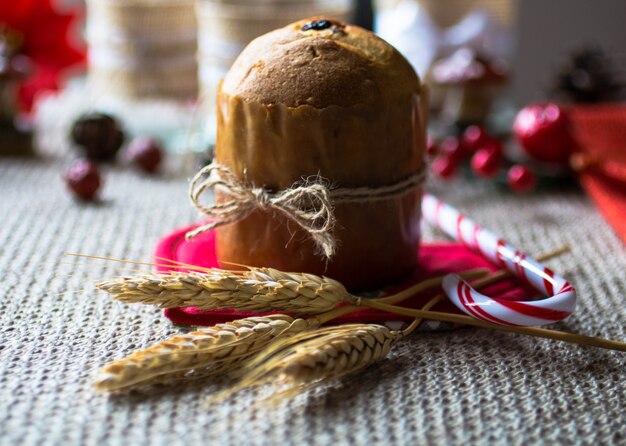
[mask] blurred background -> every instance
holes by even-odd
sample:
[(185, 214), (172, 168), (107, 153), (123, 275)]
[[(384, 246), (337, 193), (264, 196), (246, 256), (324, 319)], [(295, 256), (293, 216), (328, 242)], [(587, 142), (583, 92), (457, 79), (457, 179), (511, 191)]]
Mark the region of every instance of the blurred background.
[[(421, 75), (433, 81), (430, 70), (434, 62), (451, 55), (460, 48), (471, 48), (487, 58), (501, 60), (506, 68), (506, 81), (498, 84), (498, 99), (507, 98), (514, 107), (554, 96), (556, 77), (567, 66), (575, 52), (593, 48), (610, 57), (613, 76), (623, 79), (626, 66), (626, 30), (622, 22), (626, 14), (626, 2), (615, 0), (594, 1), (590, 0), (471, 0), (314, 0), (300, 1), (278, 0), (128, 0), (33, 0), (1, 0), (0, 24), (31, 62), (28, 75), (23, 72), (16, 107), (27, 116), (36, 116), (41, 128), (65, 126), (81, 112), (96, 108), (122, 115), (128, 128), (136, 132), (147, 132), (168, 140), (166, 146), (178, 151), (190, 149), (201, 152), (214, 136), (211, 116), (216, 86), (242, 48), (255, 36), (303, 17), (324, 14), (350, 21), (375, 30), (404, 53)], [(51, 98), (50, 90), (62, 91), (73, 79), (80, 86)], [(201, 116), (204, 123), (200, 136), (189, 137)], [(200, 99), (198, 108), (190, 109), (190, 103)], [(180, 136), (181, 125), (187, 130)]]
[(568, 52), (590, 45), (596, 45), (604, 49), (615, 57), (623, 74), (626, 58), (626, 29), (623, 18), (626, 17), (626, 2), (619, 0), (604, 0), (600, 1), (584, 0), (521, 0), (518, 6), (517, 31), (517, 47), (513, 54), (512, 69), (515, 75), (512, 85), (512, 95), (520, 105), (531, 99), (540, 97), (546, 85), (550, 80), (549, 75)]
[[(103, 0), (0, 0), (0, 154), (52, 154), (112, 162), (121, 151), (150, 173), (157, 171), (166, 153), (179, 171), (187, 175), (211, 159), (216, 129), (214, 110), (216, 87), (240, 52), (254, 37), (307, 16), (325, 15), (371, 28), (403, 53), (431, 89), (428, 155), (433, 177), (447, 182), (457, 176), (506, 184), (511, 191), (526, 193), (538, 186), (579, 180), (595, 199), (593, 188), (604, 180), (603, 193), (620, 193), (610, 198), (609, 219), (621, 222), (620, 204), (626, 203), (626, 110), (624, 106), (626, 79), (626, 2), (619, 0), (351, 0)], [(586, 181), (594, 175), (594, 187)], [(626, 226), (620, 229), (626, 238)]]

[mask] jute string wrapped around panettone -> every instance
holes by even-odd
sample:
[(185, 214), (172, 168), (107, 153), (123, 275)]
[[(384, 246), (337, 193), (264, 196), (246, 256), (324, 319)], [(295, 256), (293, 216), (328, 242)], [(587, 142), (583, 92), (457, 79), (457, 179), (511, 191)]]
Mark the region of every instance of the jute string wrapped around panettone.
[[(425, 169), (421, 168), (409, 176), (397, 182), (387, 185), (375, 187), (331, 188), (328, 181), (320, 177), (307, 178), (300, 184), (295, 184), (290, 188), (281, 191), (273, 192), (267, 189), (248, 184), (240, 179), (227, 167), (214, 162), (200, 170), (190, 182), (189, 196), (195, 207), (212, 221), (186, 234), (187, 240), (201, 233), (244, 219), (257, 208), (277, 210), (295, 222), (308, 233), (326, 259), (331, 259), (335, 253), (337, 242), (332, 231), (336, 222), (332, 208), (335, 203), (364, 203), (390, 199), (401, 196), (421, 185), (425, 178)], [(206, 206), (200, 203), (200, 197), (205, 191), (215, 189), (227, 197), (223, 201)]]

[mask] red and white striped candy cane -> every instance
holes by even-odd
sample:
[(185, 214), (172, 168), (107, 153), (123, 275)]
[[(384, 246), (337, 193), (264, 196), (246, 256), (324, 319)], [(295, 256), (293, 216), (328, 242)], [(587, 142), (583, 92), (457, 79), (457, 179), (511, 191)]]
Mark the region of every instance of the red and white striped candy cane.
[(457, 307), (472, 317), (497, 324), (520, 326), (532, 326), (549, 324), (566, 318), (574, 309), (576, 302), (576, 292), (574, 287), (565, 279), (557, 275), (548, 268), (509, 245), (487, 230), (476, 224), (457, 210), (427, 193), (422, 200), (422, 210), (425, 220), (458, 241), (509, 271), (548, 297), (541, 300), (520, 302), (490, 298), (476, 291), (456, 274), (450, 274), (444, 278), (443, 287), (446, 294)]

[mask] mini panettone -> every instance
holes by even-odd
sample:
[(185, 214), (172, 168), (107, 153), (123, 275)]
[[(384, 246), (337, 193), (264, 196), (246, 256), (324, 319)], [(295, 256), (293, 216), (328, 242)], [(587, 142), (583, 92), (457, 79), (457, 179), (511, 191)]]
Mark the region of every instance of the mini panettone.
[[(232, 268), (232, 264), (271, 267), (286, 271), (310, 272), (335, 278), (353, 289), (371, 289), (391, 282), (414, 270), (418, 259), (421, 182), (410, 182), (423, 172), (425, 136), (425, 97), (420, 80), (408, 62), (389, 44), (366, 30), (325, 18), (314, 18), (297, 22), (257, 38), (240, 55), (225, 78), (218, 93), (216, 163), (228, 169), (244, 184), (274, 193), (295, 187), (306, 179), (320, 180), (329, 188), (364, 192), (359, 199), (332, 201), (332, 212), (336, 220), (331, 233), (337, 245), (335, 254), (325, 258), (309, 234), (284, 212), (261, 205), (239, 219), (217, 228), (217, 252), (220, 262)], [(218, 207), (232, 199), (218, 188), (216, 198)], [(396, 188), (405, 183), (410, 186)]]

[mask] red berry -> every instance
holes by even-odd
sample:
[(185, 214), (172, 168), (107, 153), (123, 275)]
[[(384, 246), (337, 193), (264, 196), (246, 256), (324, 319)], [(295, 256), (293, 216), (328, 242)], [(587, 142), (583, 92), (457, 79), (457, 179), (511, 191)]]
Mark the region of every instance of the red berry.
[(567, 163), (570, 155), (574, 149), (575, 143), (571, 132), (569, 120), (564, 110), (554, 103), (530, 105), (520, 110), (515, 119), (513, 126), (513, 130), (523, 150), (531, 157), (536, 160), (548, 163), (557, 163), (562, 164)]
[(453, 177), (456, 173), (457, 169), (457, 160), (452, 156), (446, 154), (442, 154), (437, 157), (432, 163), (431, 168), (435, 174), (439, 177), (443, 179), (449, 179)]
[(100, 173), (97, 165), (91, 161), (85, 160), (78, 160), (71, 165), (64, 173), (64, 180), (72, 192), (81, 200), (90, 201), (94, 200), (102, 182)]
[(502, 158), (503, 154), (503, 145), (501, 141), (496, 139), (490, 139), (484, 143), (479, 149), (486, 149), (495, 153), (500, 157)]
[(439, 149), (438, 145), (436, 141), (431, 135), (427, 135), (426, 151), (427, 155), (431, 156), (435, 156), (438, 153)]
[(161, 163), (163, 156), (163, 149), (160, 143), (152, 138), (142, 137), (137, 137), (129, 145), (126, 154), (128, 160), (147, 173), (152, 173), (156, 172)]
[(477, 176), (485, 178), (492, 178), (497, 174), (502, 162), (502, 152), (499, 144), (488, 144), (487, 147), (481, 149), (476, 152), (472, 158), (471, 163), (472, 169)]
[(470, 153), (474, 153), (478, 150), (482, 148), (486, 143), (492, 139), (490, 135), (486, 131), (484, 128), (475, 125), (471, 125), (465, 129), (463, 136), (463, 143), (466, 149)]
[(525, 166), (517, 164), (510, 168), (507, 175), (507, 181), (510, 188), (517, 193), (525, 193), (530, 191), (536, 186), (536, 178), (532, 171)]
[(466, 150), (460, 139), (456, 137), (450, 136), (445, 138), (444, 138), (439, 147), (441, 153), (454, 158), (458, 160), (462, 159), (466, 154)]

